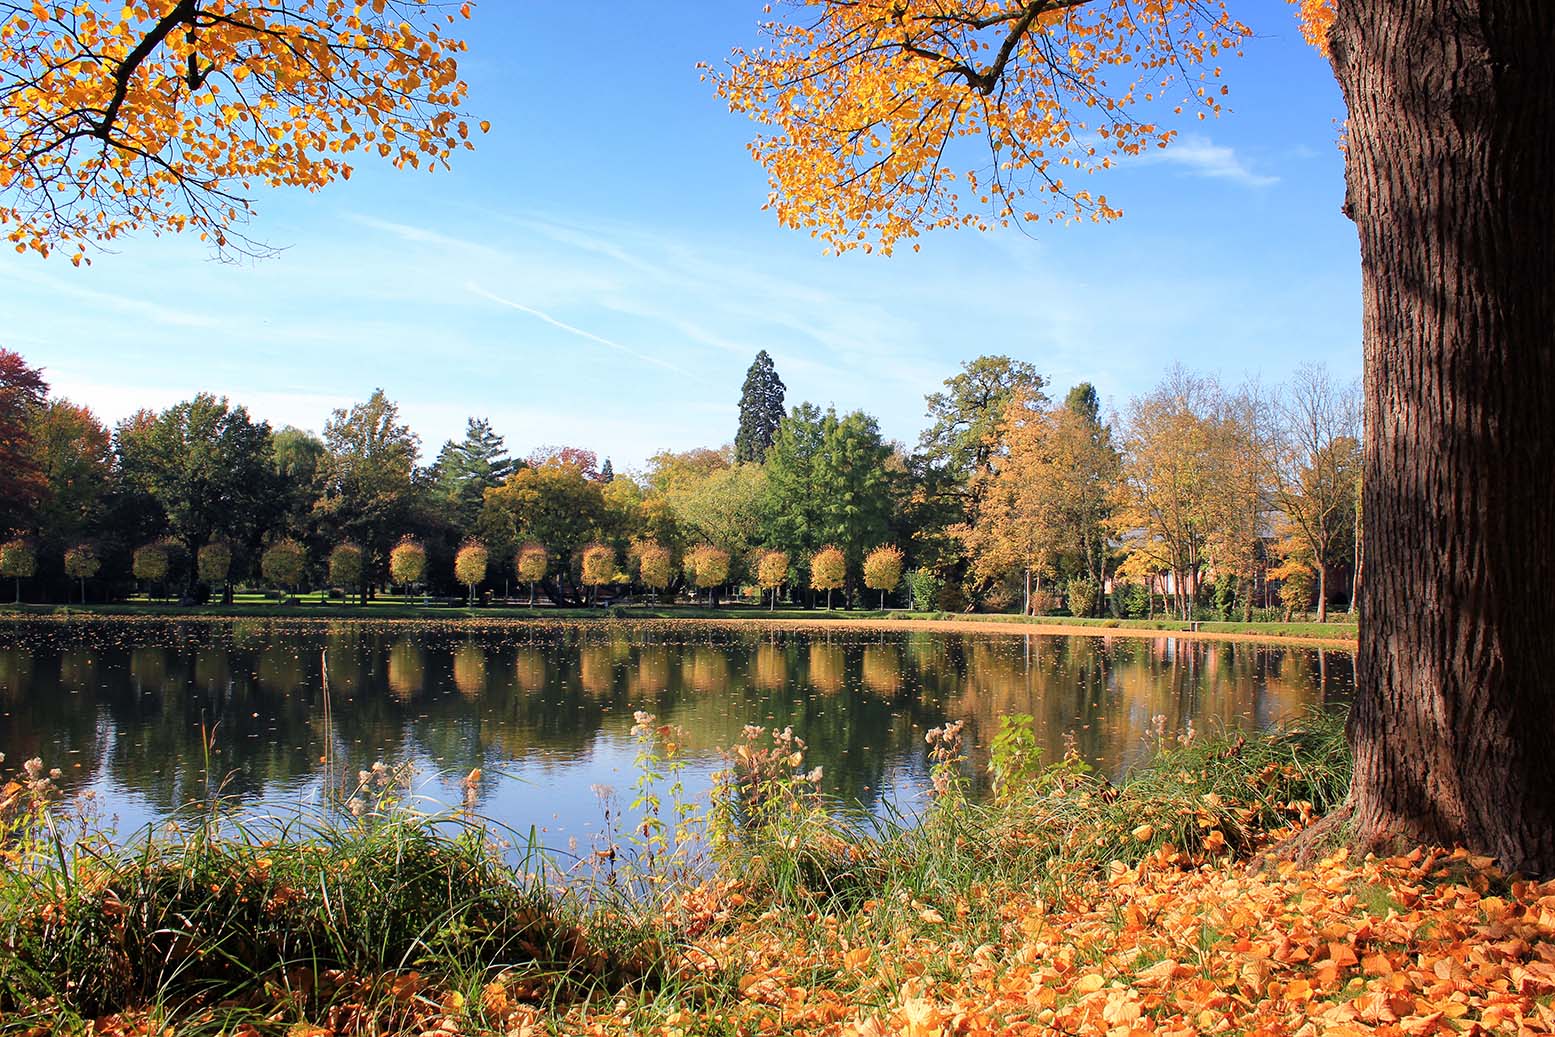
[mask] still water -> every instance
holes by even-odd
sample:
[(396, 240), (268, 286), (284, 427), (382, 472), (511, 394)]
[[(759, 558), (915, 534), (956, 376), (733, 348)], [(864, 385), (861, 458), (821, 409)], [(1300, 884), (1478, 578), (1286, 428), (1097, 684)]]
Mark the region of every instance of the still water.
[(633, 712), (644, 710), (686, 730), (688, 788), (702, 794), (745, 724), (790, 727), (809, 743), (808, 766), (822, 766), (826, 789), (869, 807), (913, 807), (927, 788), (926, 731), (949, 720), (965, 720), (974, 771), (986, 762), (985, 748), (1005, 713), (1030, 713), (1050, 760), (1062, 755), (1067, 735), (1087, 760), (1116, 777), (1149, 756), (1158, 715), (1169, 733), (1263, 728), (1314, 707), (1343, 707), (1353, 691), (1353, 659), (1348, 652), (1159, 639), (884, 631), (823, 625), (807, 629), (687, 622), (493, 623), (75, 621), (0, 622), (0, 747), (7, 772), (33, 756), (62, 769), (69, 792), (91, 791), (103, 821), (128, 835), (218, 791), (245, 811), (285, 811), (317, 804), (324, 793), (326, 751), (339, 777), (380, 761), (413, 767), (413, 792), (430, 808), (461, 803), (463, 778), (480, 769), (475, 808), (522, 833), (536, 826), (550, 845), (598, 836), (606, 789), (629, 801), (634, 777)]

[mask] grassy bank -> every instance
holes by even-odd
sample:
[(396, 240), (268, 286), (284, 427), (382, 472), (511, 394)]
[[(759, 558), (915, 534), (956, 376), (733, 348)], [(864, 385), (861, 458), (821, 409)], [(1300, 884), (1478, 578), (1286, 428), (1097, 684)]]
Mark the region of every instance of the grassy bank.
[(126, 616), (221, 619), (228, 618), (407, 620), (444, 620), (470, 618), (491, 621), (567, 620), (571, 621), (646, 620), (695, 620), (822, 624), (892, 624), (908, 630), (934, 624), (948, 630), (951, 625), (971, 630), (1039, 632), (1148, 636), (1164, 633), (1192, 636), (1269, 641), (1309, 641), (1339, 644), (1356, 641), (1358, 627), (1351, 623), (1261, 623), (1096, 619), (1067, 617), (866, 610), (783, 609), (772, 611), (752, 606), (708, 607), (635, 605), (606, 609), (594, 608), (572, 609), (543, 607), (465, 608), (442, 605), (424, 606), (381, 599), (367, 606), (308, 603), (286, 606), (256, 601), (224, 606), (181, 607), (175, 604), (147, 603), (77, 606), (0, 606), (0, 616)]
[(437, 826), (393, 813), (270, 836), (204, 827), (126, 847), (56, 843), (35, 823), (35, 842), (20, 841), (14, 806), (0, 915), (0, 1032), (285, 1035), (292, 1037), (401, 1033), (801, 1034), (948, 1037), (952, 1034), (1325, 1033), (1546, 1032), (1555, 980), (1555, 887), (1507, 883), (1481, 860), (1423, 851), (1398, 860), (1248, 867), (1262, 849), (1343, 798), (1349, 764), (1337, 723), (1313, 718), (1261, 737), (1175, 745), (1116, 788), (1070, 759), (1041, 767), (1014, 727), (1004, 733), (998, 799), (967, 800), (955, 731), (939, 731), (933, 746), (939, 798), (911, 823), (851, 815), (811, 793), (795, 742), (750, 731), (714, 818), (717, 869), (700, 881), (644, 868), (629, 882), (614, 868), (561, 886), (560, 872), (468, 825)]

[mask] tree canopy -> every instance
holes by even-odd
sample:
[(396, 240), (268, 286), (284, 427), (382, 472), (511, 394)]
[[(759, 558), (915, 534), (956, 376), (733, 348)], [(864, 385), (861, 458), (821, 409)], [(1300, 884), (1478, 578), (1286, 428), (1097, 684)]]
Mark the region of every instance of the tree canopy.
[(90, 0), (65, 6), (6, 4), (0, 10), (0, 216), (17, 248), (43, 253), (68, 245), (79, 262), (90, 245), (112, 241), (130, 230), (194, 231), (220, 251), (256, 249), (240, 228), (251, 211), (250, 194), (257, 186), (319, 188), (351, 176), (353, 153), (377, 154), (399, 167), (446, 167), (454, 152), (471, 146), (472, 127), (459, 113), (467, 93), (457, 65), (466, 43), (447, 30), (472, 8), (389, 0), (357, 5), (340, 0), (278, 0), (262, 5), (195, 0), (109, 2)]

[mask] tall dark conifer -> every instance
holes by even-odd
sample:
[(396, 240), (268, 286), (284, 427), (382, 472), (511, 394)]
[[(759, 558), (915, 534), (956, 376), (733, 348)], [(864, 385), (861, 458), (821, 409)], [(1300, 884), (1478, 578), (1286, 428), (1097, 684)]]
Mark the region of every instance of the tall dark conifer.
[(736, 461), (761, 463), (772, 443), (778, 427), (785, 415), (784, 404), (786, 387), (778, 376), (771, 358), (766, 350), (758, 353), (745, 378), (739, 407), (740, 421), (735, 443)]

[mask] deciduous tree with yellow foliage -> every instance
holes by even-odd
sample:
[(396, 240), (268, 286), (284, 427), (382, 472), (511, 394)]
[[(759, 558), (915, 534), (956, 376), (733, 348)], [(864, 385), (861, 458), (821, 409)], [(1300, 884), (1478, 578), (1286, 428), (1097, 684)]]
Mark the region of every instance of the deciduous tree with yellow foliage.
[(529, 605), (533, 607), (535, 603), (535, 584), (545, 579), (549, 569), (549, 553), (545, 547), (539, 544), (530, 543), (522, 546), (515, 557), (515, 570), (519, 579), (528, 583), (530, 587)]
[(617, 566), (616, 551), (607, 545), (594, 544), (586, 547), (582, 553), (581, 568), (582, 583), (591, 589), (597, 598), (599, 588), (614, 582)]
[(863, 568), (865, 586), (881, 593), (881, 609), (884, 611), (886, 596), (889, 592), (894, 591), (900, 582), (904, 566), (904, 554), (900, 548), (894, 545), (883, 545), (876, 548), (865, 557)]
[(790, 560), (789, 555), (782, 551), (770, 550), (763, 553), (757, 562), (756, 573), (758, 585), (769, 592), (771, 600), (770, 610), (775, 612), (775, 605), (779, 590), (787, 580)]
[(661, 592), (668, 588), (673, 576), (673, 557), (670, 550), (657, 542), (649, 541), (639, 545), (637, 550), (639, 577), (644, 586), (655, 592)]
[(427, 555), (424, 547), (417, 539), (407, 536), (401, 538), (391, 551), (389, 557), (389, 570), (391, 581), (400, 587), (408, 600), (410, 588), (422, 581), (425, 575), (427, 564)]
[(810, 560), (810, 583), (813, 590), (826, 590), (828, 611), (832, 606), (832, 591), (844, 587), (847, 576), (846, 556), (838, 547), (828, 545), (815, 553)]
[(716, 590), (729, 580), (731, 568), (731, 557), (728, 551), (710, 544), (702, 544), (693, 548), (685, 557), (685, 569), (694, 586), (709, 592), (709, 606), (715, 603)]
[(467, 600), (469, 607), (474, 607), (476, 587), (485, 580), (489, 565), (489, 551), (484, 543), (477, 541), (468, 541), (460, 548), (455, 557), (454, 568), (455, 578), (467, 588)]
[(472, 127), (459, 113), (468, 92), (457, 65), (466, 43), (451, 30), (473, 7), (398, 0), (275, 0), (262, 4), (204, 0), (87, 0), (71, 4), (13, 3), (0, 6), (0, 217), (17, 251), (69, 248), (78, 262), (90, 247), (136, 229), (197, 233), (221, 252), (256, 248), (239, 229), (251, 212), (250, 194), (260, 186), (317, 189), (352, 175), (351, 155), (373, 153), (400, 167), (445, 168), (455, 152), (471, 146)]

